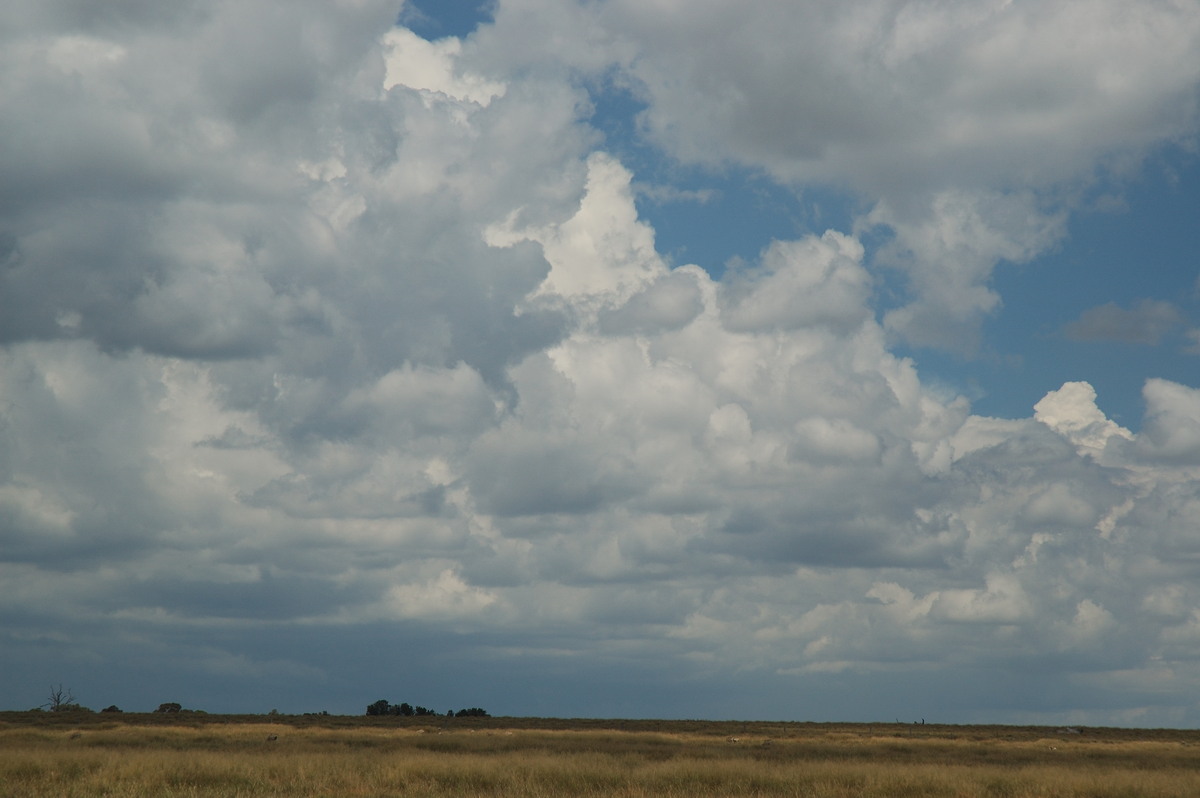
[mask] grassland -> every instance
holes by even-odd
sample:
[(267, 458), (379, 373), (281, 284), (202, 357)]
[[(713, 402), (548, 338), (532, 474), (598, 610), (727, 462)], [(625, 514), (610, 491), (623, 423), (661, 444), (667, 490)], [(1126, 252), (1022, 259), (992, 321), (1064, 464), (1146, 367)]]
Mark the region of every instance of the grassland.
[(580, 796), (809, 796), (813, 798), (903, 798), (907, 796), (1042, 798), (1120, 798), (1200, 795), (1200, 733), (1194, 731), (1001, 727), (566, 720), (170, 715), (63, 713), (0, 713), (0, 796), (114, 796)]

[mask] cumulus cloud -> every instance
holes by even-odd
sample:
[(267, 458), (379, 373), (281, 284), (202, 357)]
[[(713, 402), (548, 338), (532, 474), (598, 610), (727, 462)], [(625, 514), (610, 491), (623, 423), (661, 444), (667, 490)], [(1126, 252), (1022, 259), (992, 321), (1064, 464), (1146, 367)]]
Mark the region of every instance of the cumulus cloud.
[(775, 242), (764, 254), (762, 266), (751, 276), (743, 277), (739, 275), (729, 282), (730, 299), (724, 313), (727, 324), (733, 329), (751, 331), (773, 328), (791, 329), (827, 325), (843, 330), (852, 329), (862, 323), (868, 314), (866, 303), (871, 280), (861, 265), (864, 249), (856, 240), (829, 230), (820, 240), (814, 239), (798, 242)]
[[(1139, 5), (1138, 25), (1115, 24), (1116, 6), (872, 2), (856, 9), (807, 4), (505, 2), (472, 37), (428, 42), (395, 25), (395, 2), (302, 2), (283, 13), (267, 1), (211, 4), (19, 2), (0, 11), (0, 506), (0, 599), (7, 702), (54, 664), (116, 691), (127, 655), (204, 679), (204, 696), (255, 696), (282, 671), (293, 691), (324, 682), (354, 712), (394, 678), (392, 664), (366, 665), (380, 644), (403, 650), (416, 679), (491, 683), (463, 663), (481, 663), (500, 685), (521, 671), (606, 674), (617, 689), (685, 672), (700, 696), (747, 680), (846, 678), (928, 679), (1000, 669), (1059, 674), (1066, 687), (1167, 666), (1173, 686), (1196, 679), (1194, 483), (1200, 424), (1195, 388), (1158, 379), (1146, 384), (1147, 420), (1136, 434), (1106, 418), (1090, 385), (1067, 382), (1019, 420), (973, 416), (966, 400), (932, 388), (892, 338), (967, 349), (979, 318), (1000, 304), (987, 281), (996, 262), (1028, 259), (1061, 237), (1067, 206), (1047, 198), (1106, 161), (1191, 130), (1197, 10), (1189, 3)], [(589, 129), (588, 80), (618, 70), (644, 101), (647, 139), (681, 160), (745, 164), (785, 182), (843, 183), (871, 200), (856, 228), (763, 243), (757, 258), (721, 276), (663, 260), (635, 201), (635, 175)], [(879, 305), (877, 268), (902, 268), (914, 290), (900, 308)], [(1158, 718), (1174, 703), (1136, 693), (1126, 701)], [(890, 243), (868, 250), (878, 227), (891, 231)], [(1012, 696), (1013, 714), (1038, 708)]]
[(1160, 457), (1194, 463), (1200, 456), (1200, 426), (1197, 422), (1197, 413), (1200, 409), (1200, 392), (1189, 387), (1159, 379), (1147, 381), (1143, 393), (1146, 404), (1146, 418), (1143, 435), (1138, 437), (1148, 453)]
[(399, 85), (443, 94), (451, 98), (475, 102), (486, 106), (494, 97), (501, 96), (507, 87), (502, 83), (490, 81), (472, 73), (455, 74), (455, 66), (461, 47), (461, 40), (452, 36), (433, 42), (427, 41), (406, 28), (398, 27), (388, 32), (383, 39), (386, 49), (386, 69), (383, 87), (387, 89)]
[(1050, 392), (1034, 406), (1035, 418), (1048, 426), (1079, 447), (1081, 452), (1086, 450), (1103, 451), (1110, 438), (1129, 440), (1133, 438), (1131, 433), (1107, 418), (1095, 403), (1096, 395), (1094, 388), (1086, 382), (1070, 382), (1063, 385), (1060, 389)]
[[(718, 169), (734, 164), (763, 170), (786, 184), (839, 186), (860, 194), (873, 207), (862, 223), (893, 231), (896, 247), (889, 260), (909, 277), (909, 298), (888, 318), (890, 331), (911, 343), (972, 353), (981, 319), (997, 309), (1000, 300), (987, 286), (999, 261), (1022, 261), (1054, 244), (1064, 233), (1062, 210), (1105, 168), (1119, 169), (1161, 142), (1186, 140), (1194, 134), (1198, 110), (1195, 90), (1200, 71), (1188, 57), (1200, 44), (1200, 16), (1194, 3), (1057, 0), (1032, 6), (1000, 0), (980, 3), (872, 1), (839, 6), (816, 2), (760, 4), (746, 9), (723, 1), (642, 3), (625, 0), (557, 6), (552, 14), (531, 0), (501, 4), (494, 27), (480, 34), (477, 55), (487, 63), (568, 64), (589, 75), (615, 69), (646, 106), (640, 118), (644, 136), (681, 161)], [(516, 39), (550, 45), (507, 48)]]
[[(701, 161), (735, 160), (764, 167), (786, 180), (847, 182), (893, 200), (917, 187), (1032, 187), (1090, 171), (1097, 160), (1121, 150), (1188, 133), (1195, 121), (1194, 85), (1200, 73), (1194, 66), (1179, 67), (1200, 33), (1193, 4), (1055, 2), (1031, 7), (1006, 2), (917, 4), (881, 0), (837, 8), (817, 3), (773, 4), (746, 9), (719, 2), (646, 4), (615, 0), (585, 7), (586, 23), (602, 30), (585, 35), (591, 43), (606, 34), (638, 49), (626, 66), (649, 104), (643, 120), (649, 134), (682, 159)], [(498, 30), (509, 20), (530, 22), (527, 2), (500, 8)], [(582, 46), (577, 62), (587, 67), (596, 48)], [(1113, 68), (1114, 51), (1128, 59), (1126, 68)]]

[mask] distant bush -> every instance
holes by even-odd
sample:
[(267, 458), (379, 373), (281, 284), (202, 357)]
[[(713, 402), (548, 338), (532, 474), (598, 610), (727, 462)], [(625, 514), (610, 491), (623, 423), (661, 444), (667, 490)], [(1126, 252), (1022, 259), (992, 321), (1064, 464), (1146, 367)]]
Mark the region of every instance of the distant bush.
[(154, 711), (157, 713), (178, 713), (183, 709), (179, 703), (170, 702), (160, 704), (158, 708)]
[(100, 711), (106, 713), (120, 713), (123, 711), (115, 705), (111, 705)]

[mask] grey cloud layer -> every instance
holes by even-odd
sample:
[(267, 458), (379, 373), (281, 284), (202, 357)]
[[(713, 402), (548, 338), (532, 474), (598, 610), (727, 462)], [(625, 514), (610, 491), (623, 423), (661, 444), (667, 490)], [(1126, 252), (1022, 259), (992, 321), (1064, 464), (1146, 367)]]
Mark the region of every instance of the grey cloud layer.
[(1163, 336), (1180, 325), (1183, 320), (1181, 313), (1171, 302), (1143, 299), (1128, 310), (1121, 308), (1113, 302), (1086, 310), (1081, 317), (1064, 328), (1065, 335), (1075, 340), (1114, 341), (1153, 345), (1159, 343)]
[[(842, 6), (770, 4), (753, 13), (724, 4), (552, 4), (502, 3), (495, 23), (468, 41), (426, 42), (390, 27), (397, 8), (385, 2), (179, 5), (174, 13), (138, 4), (19, 3), (4, 14), (0, 102), (0, 593), (8, 664), (40, 679), (46, 660), (108, 662), (124, 644), (148, 662), (254, 685), (284, 674), (298, 686), (336, 679), (337, 663), (290, 641), (305, 634), (318, 649), (387, 628), (489, 663), (609, 656), (635, 680), (668, 662), (702, 668), (720, 683), (748, 670), (803, 680), (829, 674), (942, 678), (944, 668), (1056, 670), (1069, 689), (1127, 685), (1117, 708), (1083, 718), (1183, 722), (1197, 717), (1146, 686), (1191, 687), (1200, 674), (1192, 550), (1200, 402), (1196, 389), (1159, 380), (1146, 384), (1146, 426), (1137, 436), (1104, 419), (1088, 386), (1068, 383), (1023, 420), (987, 419), (923, 384), (914, 364), (888, 350), (889, 330), (942, 341), (996, 303), (985, 284), (995, 260), (1024, 258), (1056, 237), (1063, 207), (1041, 208), (1035, 193), (1074, 179), (1108, 155), (1180, 134), (1191, 110), (1167, 108), (1197, 84), (1185, 69), (1133, 105), (1122, 83), (1072, 94), (1094, 65), (1092, 48), (1018, 62), (1035, 77), (1057, 75), (1045, 98), (1027, 96), (1030, 75), (998, 77), (1014, 46), (1049, 48), (1028, 26), (1130, 37), (1126, 80), (1135, 82), (1195, 37), (1196, 6), (1148, 4), (1131, 33), (1070, 3), (1021, 7), (876, 3), (851, 16)], [(649, 134), (681, 158), (706, 153), (767, 168), (783, 180), (845, 181), (880, 202), (864, 224), (891, 226), (899, 242), (888, 256), (912, 274), (918, 297), (898, 315), (878, 320), (869, 253), (853, 230), (767, 243), (758, 261), (717, 281), (693, 265), (668, 269), (636, 211), (626, 167), (596, 148), (579, 76), (616, 65), (639, 83)], [(1026, 152), (1075, 133), (1093, 136), (1048, 178), (998, 180)], [(918, 182), (926, 205), (902, 209), (892, 189)], [(931, 141), (950, 148), (936, 168), (908, 150)], [(762, 46), (795, 29), (821, 47)], [(700, 70), (690, 55), (699, 40), (712, 44), (712, 69)], [(937, 108), (902, 110), (910, 94)]]

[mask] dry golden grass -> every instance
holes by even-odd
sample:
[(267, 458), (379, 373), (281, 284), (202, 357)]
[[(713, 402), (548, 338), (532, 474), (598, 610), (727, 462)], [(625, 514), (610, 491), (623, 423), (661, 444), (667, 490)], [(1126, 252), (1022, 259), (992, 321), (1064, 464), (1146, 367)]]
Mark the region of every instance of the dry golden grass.
[(1200, 795), (1200, 740), (1193, 732), (1091, 730), (1072, 736), (1045, 729), (861, 725), (670, 723), (487, 719), (472, 723), (358, 722), (333, 718), (319, 724), (301, 719), (190, 718), (187, 725), (164, 725), (163, 719), (127, 716), (118, 721), (80, 716), (74, 724), (59, 718), (15, 718), (16, 713), (0, 713), (0, 796), (111, 796), (118, 798), (137, 796), (622, 796), (805, 796), (813, 798), (898, 798), (908, 796), (1044, 798), (1120, 798)]

